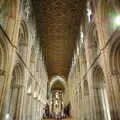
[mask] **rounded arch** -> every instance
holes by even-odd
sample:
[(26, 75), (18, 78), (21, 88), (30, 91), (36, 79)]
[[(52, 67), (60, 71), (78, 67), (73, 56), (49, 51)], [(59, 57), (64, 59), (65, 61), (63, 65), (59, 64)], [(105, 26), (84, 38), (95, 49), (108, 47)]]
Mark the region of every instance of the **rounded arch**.
[(89, 94), (89, 90), (88, 81), (86, 79), (84, 82), (84, 96), (88, 96)]
[(105, 80), (104, 73), (102, 69), (99, 65), (97, 65), (94, 67), (93, 74), (93, 86), (96, 87), (101, 87), (102, 84), (102, 86), (105, 85)]
[(56, 76), (52, 78), (50, 82), (50, 92), (51, 90), (51, 89), (54, 84), (54, 83), (59, 81), (64, 87), (66, 90), (66, 86), (67, 88), (66, 82), (64, 78), (59, 76)]
[(55, 81), (52, 86), (51, 89), (51, 90), (55, 90), (55, 89), (64, 91), (65, 90), (64, 86), (65, 87), (62, 82), (58, 80), (59, 81)]
[(53, 76), (50, 82), (49, 87), (49, 96), (47, 97), (53, 97), (51, 96), (52, 90), (51, 92), (52, 88), (52, 87), (54, 84), (55, 83), (58, 81), (60, 82), (60, 85), (61, 83), (64, 88), (64, 91), (62, 91), (63, 95), (63, 97), (64, 105), (67, 101), (66, 96), (67, 98), (67, 91), (68, 93), (67, 89), (68, 91), (67, 86), (66, 80), (62, 77), (60, 76)]

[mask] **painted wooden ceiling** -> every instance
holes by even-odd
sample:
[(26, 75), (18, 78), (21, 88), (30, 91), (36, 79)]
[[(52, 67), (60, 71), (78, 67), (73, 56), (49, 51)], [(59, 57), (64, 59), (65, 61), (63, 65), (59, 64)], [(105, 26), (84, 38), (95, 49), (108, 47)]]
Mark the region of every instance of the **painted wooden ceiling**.
[(40, 44), (42, 48), (44, 57), (45, 58), (45, 62), (49, 76), (58, 75), (59, 75), (63, 76), (67, 78), (71, 64), (74, 51), (74, 50), (76, 46), (76, 42), (79, 35), (80, 29), (80, 25), (82, 17), (84, 13), (83, 11), (84, 11), (86, 0), (32, 0), (33, 6), (36, 16), (38, 30), (38, 34), (40, 37)]

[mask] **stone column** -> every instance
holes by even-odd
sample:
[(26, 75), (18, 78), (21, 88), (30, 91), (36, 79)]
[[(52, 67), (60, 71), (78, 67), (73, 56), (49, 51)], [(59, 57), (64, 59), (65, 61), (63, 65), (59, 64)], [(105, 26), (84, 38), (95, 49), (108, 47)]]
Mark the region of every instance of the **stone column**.
[(37, 120), (37, 100), (35, 100), (35, 120)]
[(84, 117), (86, 120), (90, 120), (90, 108), (89, 104), (90, 106), (89, 96), (87, 95), (85, 96), (84, 97)]
[(1, 112), (2, 106), (4, 97), (5, 95), (4, 96), (5, 84), (5, 71), (1, 69), (0, 70), (0, 114)]
[[(102, 112), (101, 107), (99, 96), (99, 92), (98, 94), (99, 90), (98, 88), (94, 88), (94, 95), (95, 109), (95, 117), (96, 115), (95, 120), (102, 120), (102, 116), (104, 114), (100, 113)], [(104, 117), (103, 119), (104, 120)]]
[(37, 118), (37, 98), (33, 98), (32, 101), (33, 101), (32, 104), (32, 120), (36, 120)]
[(37, 99), (36, 103), (37, 101), (36, 106), (36, 120), (39, 120), (40, 119), (39, 114), (40, 114), (39, 111), (39, 101)]
[(36, 98), (36, 120), (38, 120), (38, 110), (39, 112), (38, 107), (38, 102)]
[(82, 90), (81, 92), (81, 86), (79, 84), (79, 105), (78, 103), (79, 109), (79, 113), (78, 111), (79, 116), (79, 120), (81, 119), (81, 114), (82, 116), (81, 111), (81, 94)]
[(109, 110), (108, 99), (106, 95), (107, 95), (106, 92), (106, 87), (102, 85), (103, 86), (98, 86), (94, 88), (94, 93), (95, 107), (96, 118), (94, 119), (101, 120), (111, 120)]
[(19, 97), (20, 94), (19, 93), (20, 89), (18, 85), (14, 85), (16, 86), (11, 86), (11, 88), (8, 96), (10, 97), (8, 99), (5, 106), (6, 108), (5, 113), (8, 113), (10, 117), (10, 118), (15, 120), (17, 117), (17, 113), (19, 109), (18, 107), (19, 103), (18, 105)]
[(21, 93), (22, 91), (21, 102), (20, 115), (18, 116), (20, 116), (19, 120), (25, 120), (26, 112), (26, 103), (27, 95), (28, 95), (26, 91), (25, 85), (26, 84), (22, 85), (21, 84), (22, 89)]
[(24, 120), (30, 120), (32, 117), (32, 96), (31, 95), (27, 95), (26, 104), (26, 119)]
[(38, 101), (39, 113), (38, 114), (39, 120), (40, 120), (40, 101)]
[(32, 96), (32, 120), (35, 120), (35, 100)]
[(21, 85), (17, 85), (17, 89), (18, 89), (16, 102), (14, 116), (14, 120), (20, 120), (21, 119), (21, 115), (22, 103), (23, 90), (23, 86)]
[(79, 96), (78, 85), (77, 88), (76, 93), (77, 91), (76, 96), (77, 99), (76, 104), (76, 108), (77, 112), (76, 110), (77, 114), (77, 119), (79, 120)]
[(113, 73), (115, 74), (111, 74), (110, 79), (111, 77), (111, 84), (112, 84), (111, 88), (112, 86), (111, 91), (111, 98), (112, 96), (111, 100), (114, 102), (112, 102), (113, 104), (113, 108), (111, 109), (114, 109), (110, 112), (112, 112), (112, 117), (111, 115), (112, 119), (120, 119), (120, 83), (119, 85), (120, 81), (120, 75), (117, 73)]
[[(11, 83), (13, 66), (14, 63), (15, 51), (17, 49), (13, 48), (8, 42), (9, 46), (8, 51), (9, 60), (7, 64), (5, 65), (7, 65), (6, 70), (6, 75), (4, 79), (5, 83), (4, 88), (2, 87), (0, 88), (3, 88), (2, 93), (3, 94), (1, 98), (1, 94), (0, 96), (0, 116), (1, 120), (3, 116), (3, 120), (5, 116), (3, 115), (6, 114), (6, 103), (9, 98), (9, 92)], [(17, 15), (16, 14), (18, 15), (15, 17), (14, 17), (10, 14), (9, 18), (8, 19), (8, 24), (7, 24), (5, 32), (6, 32), (9, 38), (13, 43), (14, 46), (16, 46), (18, 34), (20, 22), (20, 14), (18, 8), (19, 10), (20, 0), (14, 0), (16, 1), (12, 2), (11, 1), (12, 5), (10, 5), (12, 9), (11, 11), (10, 9), (10, 13), (13, 9), (13, 5), (15, 9), (16, 7), (16, 11), (13, 12), (17, 12), (13, 15)], [(1, 77), (2, 82), (1, 82), (2, 84), (3, 80)], [(4, 113), (4, 114), (2, 113), (3, 111)], [(18, 4), (15, 4), (16, 3)]]

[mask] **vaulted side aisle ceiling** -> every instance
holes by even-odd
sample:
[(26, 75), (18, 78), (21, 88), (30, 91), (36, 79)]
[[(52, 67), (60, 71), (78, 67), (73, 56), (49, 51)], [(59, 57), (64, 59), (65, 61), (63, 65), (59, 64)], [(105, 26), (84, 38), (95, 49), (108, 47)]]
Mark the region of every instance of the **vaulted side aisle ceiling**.
[(40, 45), (41, 45), (43, 50), (43, 54), (45, 58), (45, 61), (49, 77), (50, 76), (57, 75), (61, 75), (67, 78), (71, 64), (72, 59), (74, 50), (75, 48), (76, 41), (79, 35), (80, 29), (80, 24), (85, 6), (85, 0), (32, 0), (33, 4), (34, 10), (36, 14), (36, 17), (38, 29), (38, 33), (40, 36)]

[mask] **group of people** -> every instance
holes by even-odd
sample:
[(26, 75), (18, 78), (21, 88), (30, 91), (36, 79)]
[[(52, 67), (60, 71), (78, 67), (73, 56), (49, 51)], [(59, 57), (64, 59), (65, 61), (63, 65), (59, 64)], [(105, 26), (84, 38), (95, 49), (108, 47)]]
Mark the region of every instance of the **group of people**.
[(68, 116), (68, 115), (64, 113), (65, 114), (56, 114), (58, 115), (51, 113), (53, 114), (49, 114), (49, 115), (44, 113), (43, 115), (43, 119), (64, 119), (70, 116)]

